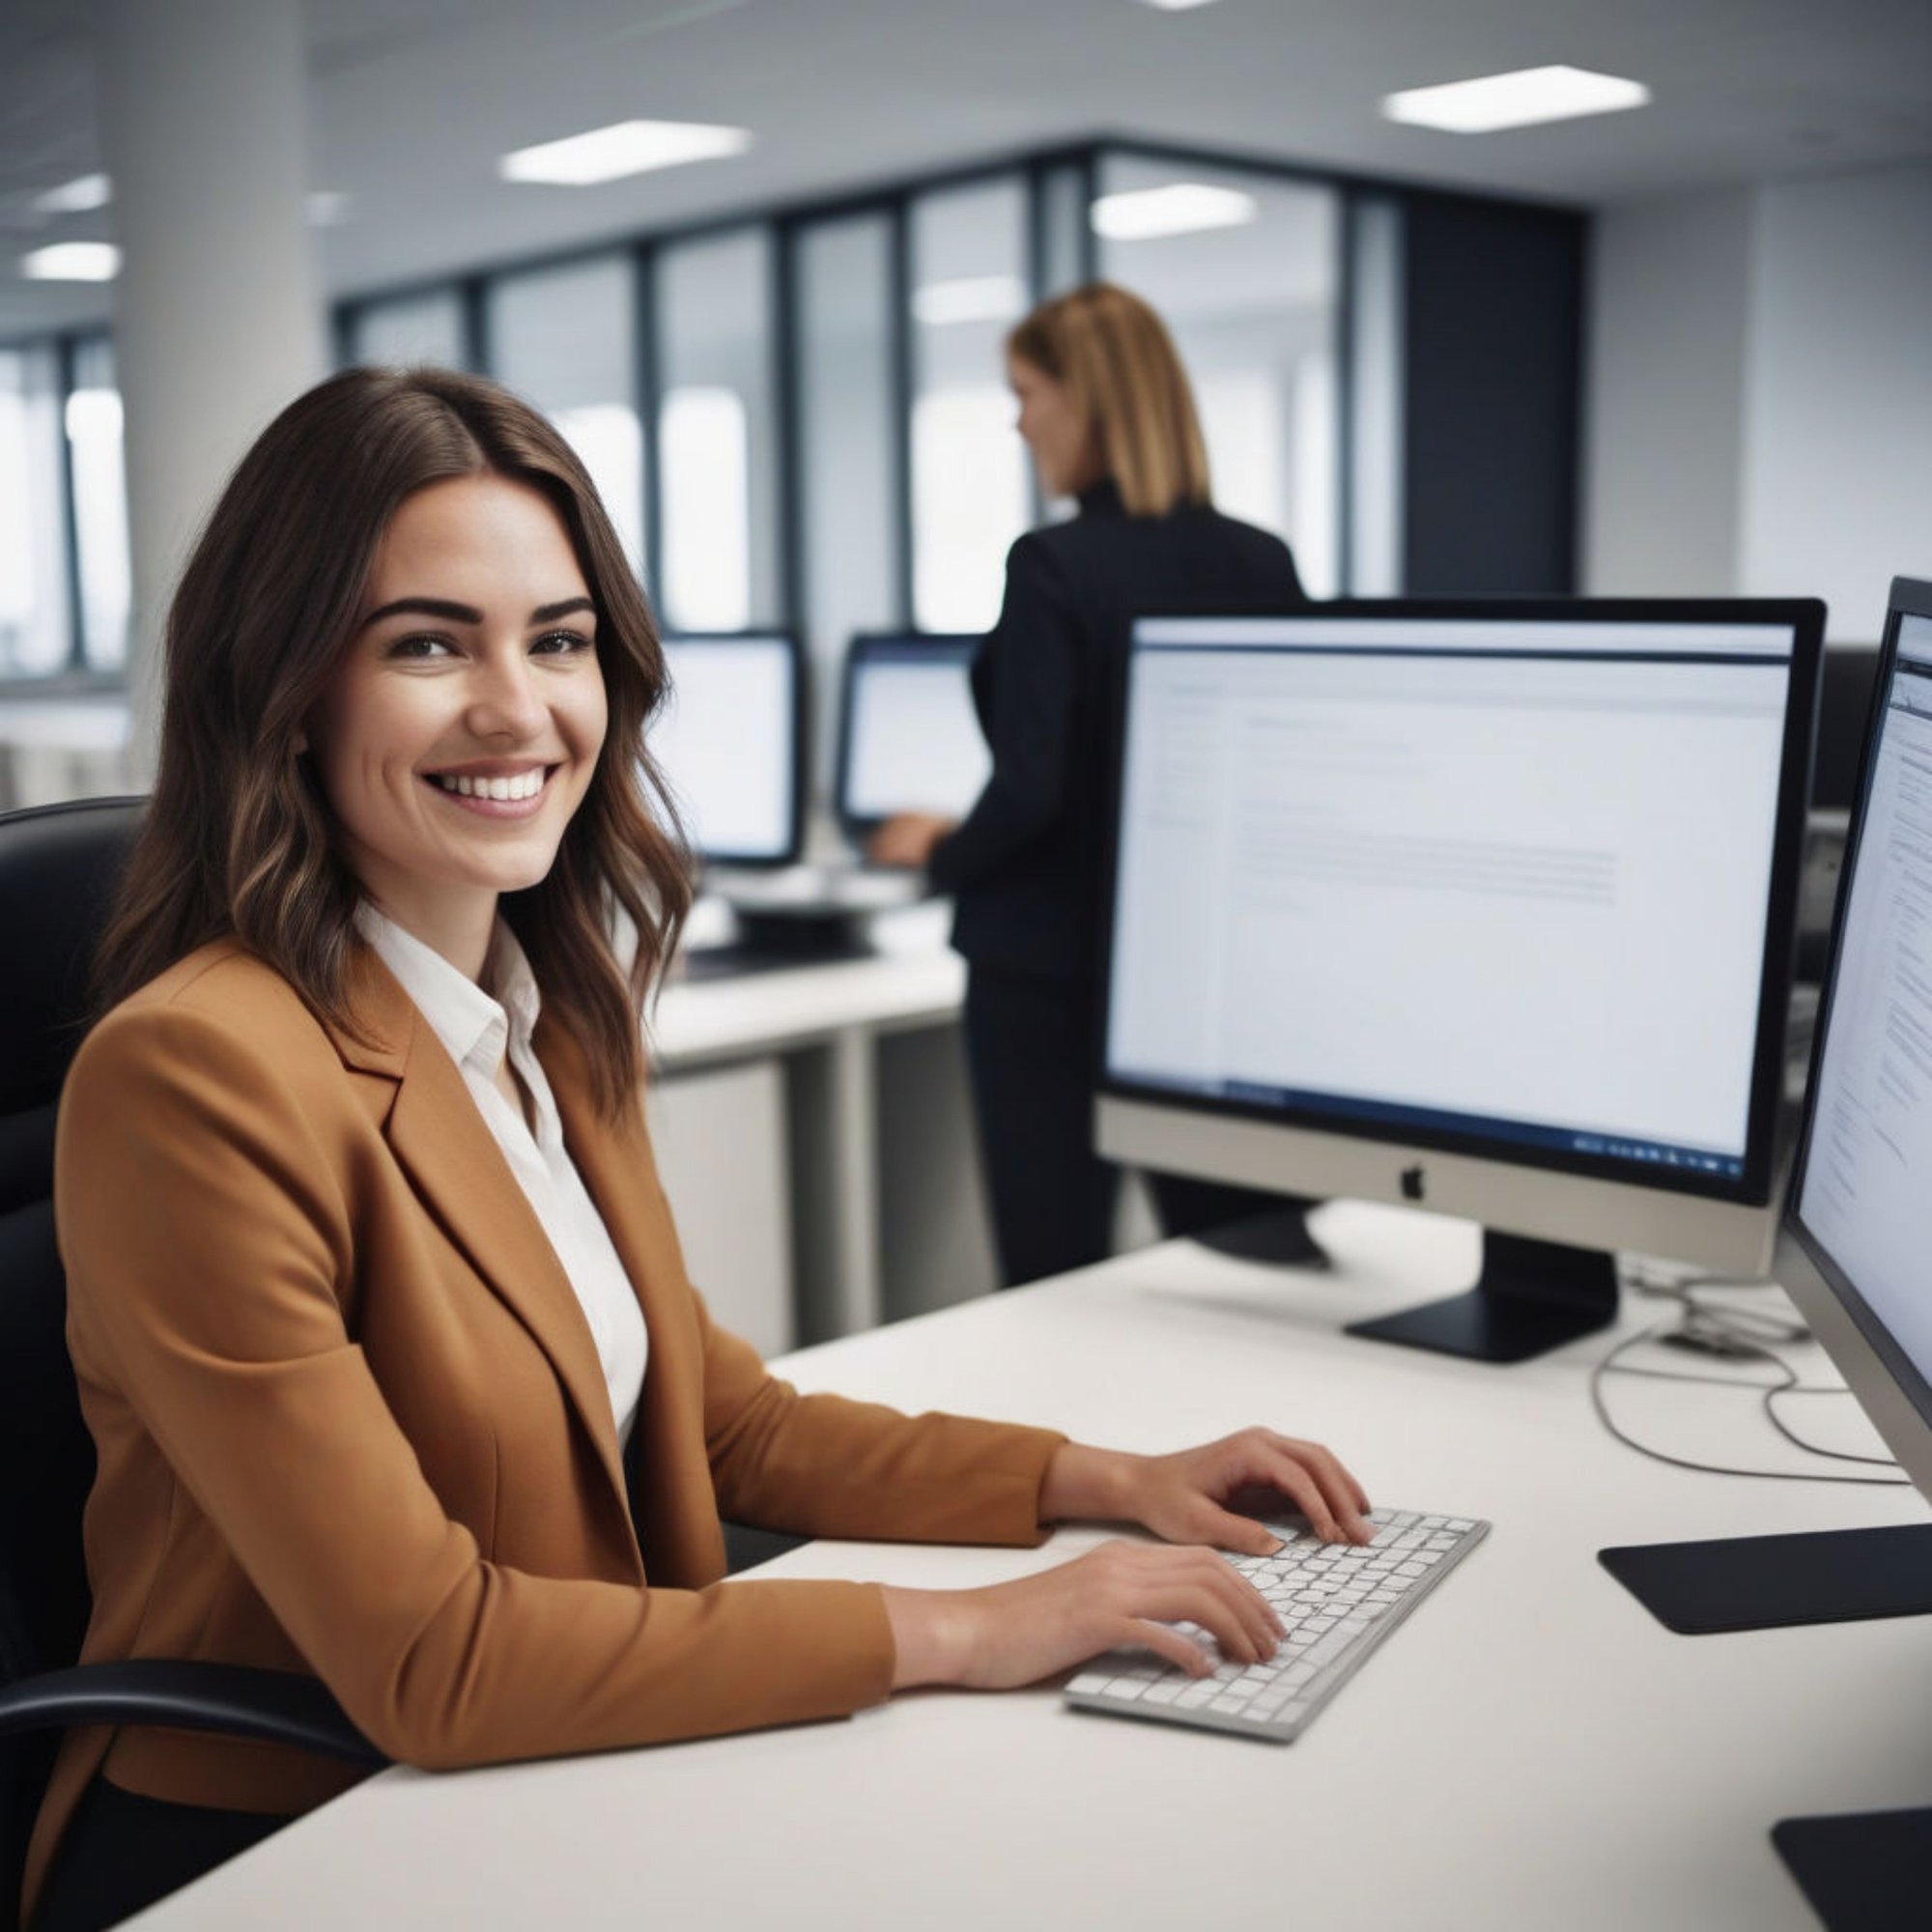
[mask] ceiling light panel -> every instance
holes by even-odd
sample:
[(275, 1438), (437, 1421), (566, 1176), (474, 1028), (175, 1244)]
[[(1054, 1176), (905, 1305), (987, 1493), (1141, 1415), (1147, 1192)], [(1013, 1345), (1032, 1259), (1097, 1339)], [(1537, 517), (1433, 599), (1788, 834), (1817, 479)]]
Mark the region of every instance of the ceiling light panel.
[(35, 196), (31, 205), (37, 212), (53, 214), (90, 212), (107, 205), (113, 196), (110, 178), (101, 172), (81, 177)]
[(110, 243), (95, 242), (76, 242), (51, 244), (30, 252), (20, 258), (20, 273), (28, 279), (54, 281), (103, 282), (113, 280), (120, 269), (120, 250)]
[(1455, 132), (1484, 132), (1640, 107), (1650, 101), (1650, 90), (1640, 82), (1557, 65), (1394, 93), (1384, 98), (1381, 112), (1390, 120)]
[(634, 119), (508, 154), (499, 158), (498, 173), (503, 179), (515, 182), (579, 186), (599, 185), (642, 172), (740, 155), (752, 146), (752, 132), (739, 128)]
[(1017, 276), (997, 275), (955, 279), (921, 285), (913, 292), (912, 306), (915, 319), (923, 326), (944, 326), (974, 322), (1005, 322), (1018, 320), (1027, 309), (1027, 290)]
[(1093, 205), (1091, 220), (1094, 232), (1111, 241), (1151, 240), (1193, 232), (1244, 225), (1255, 220), (1259, 210), (1253, 197), (1239, 190), (1198, 183), (1176, 183), (1158, 187), (1101, 195)]

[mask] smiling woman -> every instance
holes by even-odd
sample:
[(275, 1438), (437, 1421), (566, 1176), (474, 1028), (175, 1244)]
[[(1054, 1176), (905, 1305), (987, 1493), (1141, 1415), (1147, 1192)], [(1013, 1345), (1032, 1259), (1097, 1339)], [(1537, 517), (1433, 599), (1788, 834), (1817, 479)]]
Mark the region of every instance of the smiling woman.
[[(1185, 1619), (1243, 1662), (1272, 1654), (1279, 1629), (1259, 1594), (1208, 1549), (1113, 1545), (994, 1589), (934, 1593), (828, 1580), (725, 1581), (721, 1518), (810, 1535), (1031, 1544), (1062, 1517), (1118, 1517), (1175, 1541), (1265, 1550), (1275, 1539), (1225, 1503), (1266, 1484), (1332, 1536), (1367, 1540), (1361, 1490), (1326, 1450), (1259, 1429), (1163, 1457), (1088, 1449), (1046, 1431), (800, 1395), (712, 1321), (684, 1266), (644, 1128), (639, 1012), (689, 894), (642, 738), (666, 680), (651, 616), (581, 465), (535, 413), (492, 384), (444, 374), (355, 371), (292, 405), (242, 462), (186, 569), (171, 617), (159, 779), (100, 959), (109, 1000), (70, 1073), (57, 1131), (55, 1203), (81, 1407), (99, 1453), (85, 1526), (93, 1608), (82, 1658), (184, 1657), (314, 1674), (384, 1755), (431, 1769), (651, 1743), (847, 1713), (906, 1684), (1024, 1684), (1126, 1641), (1205, 1672)], [(337, 1792), (357, 1773), (284, 1747), (135, 1725), (66, 1737), (30, 1852), (27, 1911), (36, 1932), (107, 1924)], [(627, 974), (609, 936), (620, 912), (639, 934)]]

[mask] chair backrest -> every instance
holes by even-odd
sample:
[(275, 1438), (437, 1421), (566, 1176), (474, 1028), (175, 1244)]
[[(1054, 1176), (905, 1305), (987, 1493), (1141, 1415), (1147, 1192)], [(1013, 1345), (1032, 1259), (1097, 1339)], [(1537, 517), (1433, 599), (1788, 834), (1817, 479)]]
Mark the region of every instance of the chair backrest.
[[(0, 1685), (74, 1662), (91, 1606), (81, 1548), (81, 1517), (96, 1466), (64, 1341), (65, 1286), (55, 1241), (52, 1201), (54, 1126), (61, 1085), (86, 1026), (89, 963), (143, 807), (140, 800), (112, 798), (0, 814)], [(53, 1738), (0, 1742), (0, 1849), (16, 1842), (21, 1820), (38, 1804)], [(0, 1924), (11, 1922), (13, 1873), (0, 1856)]]

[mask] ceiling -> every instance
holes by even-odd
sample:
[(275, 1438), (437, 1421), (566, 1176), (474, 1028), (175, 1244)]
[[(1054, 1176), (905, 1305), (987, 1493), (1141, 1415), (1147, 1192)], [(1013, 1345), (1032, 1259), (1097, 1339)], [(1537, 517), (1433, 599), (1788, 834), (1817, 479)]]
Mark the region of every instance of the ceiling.
[[(712, 216), (824, 196), (1094, 134), (1139, 136), (1368, 174), (1591, 204), (1932, 156), (1932, 4), (1922, 0), (1248, 0), (1164, 14), (1131, 0), (305, 0), (311, 187), (348, 195), (347, 219), (316, 234), (326, 285), (336, 296)], [(13, 266), (21, 251), (50, 240), (112, 238), (112, 212), (49, 217), (32, 211), (34, 194), (99, 168), (92, 82), (92, 0), (7, 0), (0, 30), (0, 338), (107, 318), (112, 292), (98, 286), (26, 283)], [(1560, 60), (1646, 81), (1654, 101), (1634, 112), (1477, 137), (1439, 133), (1382, 121), (1377, 102), (1391, 90)], [(632, 116), (724, 122), (754, 130), (749, 154), (584, 190), (502, 184), (494, 173), (499, 153)]]

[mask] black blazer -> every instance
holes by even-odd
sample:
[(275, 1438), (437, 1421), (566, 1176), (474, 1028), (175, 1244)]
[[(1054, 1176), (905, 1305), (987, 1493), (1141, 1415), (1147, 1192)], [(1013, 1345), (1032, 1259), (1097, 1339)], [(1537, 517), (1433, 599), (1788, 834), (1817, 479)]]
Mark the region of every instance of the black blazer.
[(1132, 617), (1243, 608), (1257, 611), (1296, 609), (1306, 601), (1290, 550), (1277, 537), (1202, 506), (1183, 506), (1162, 517), (1128, 517), (1111, 480), (1083, 495), (1078, 518), (1022, 535), (1009, 554), (1003, 612), (976, 657), (971, 675), (976, 706), (992, 756), (992, 775), (965, 821), (934, 848), (927, 872), (934, 888), (956, 897), (953, 944), (974, 964), (1030, 977), (1093, 981), (1098, 970), (1113, 708)]

